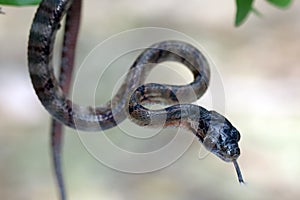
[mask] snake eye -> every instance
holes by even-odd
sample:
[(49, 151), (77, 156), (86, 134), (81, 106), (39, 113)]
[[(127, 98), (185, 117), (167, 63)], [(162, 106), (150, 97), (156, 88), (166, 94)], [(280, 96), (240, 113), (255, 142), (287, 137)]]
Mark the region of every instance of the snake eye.
[(203, 143), (207, 150), (211, 151), (212, 150), (216, 148), (216, 140), (215, 142), (214, 138), (210, 137), (205, 137)]
[(240, 139), (240, 134), (236, 129), (232, 129), (231, 132), (232, 137), (235, 138), (236, 141), (239, 141)]
[(223, 132), (225, 135), (229, 135), (230, 133), (230, 127), (226, 126), (223, 127)]

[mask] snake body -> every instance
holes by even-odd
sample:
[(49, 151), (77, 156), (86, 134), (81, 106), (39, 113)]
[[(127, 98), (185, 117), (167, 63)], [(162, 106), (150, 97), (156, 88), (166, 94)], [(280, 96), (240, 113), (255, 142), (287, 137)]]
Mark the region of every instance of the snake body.
[[(77, 38), (80, 26), (81, 10), (81, 0), (75, 0), (71, 5), (70, 9), (67, 11), (64, 29), (64, 37), (62, 46), (60, 69), (59, 78), (58, 78), (60, 86), (65, 95), (68, 95), (70, 89), (73, 69), (74, 67), (75, 53), (77, 41)], [(51, 146), (52, 158), (54, 173), (57, 183), (61, 200), (65, 200), (66, 198), (65, 186), (63, 177), (62, 164), (62, 159), (61, 159), (63, 143), (63, 134), (64, 136), (63, 125), (58, 120), (52, 119), (50, 134), (51, 140)]]
[[(87, 131), (94, 131), (105, 130), (114, 127), (128, 117), (134, 122), (141, 126), (156, 126), (164, 121), (163, 127), (181, 126), (189, 130), (198, 137), (207, 149), (223, 160), (229, 162), (233, 162), (236, 168), (240, 182), (244, 182), (236, 161), (240, 154), (238, 143), (240, 139), (240, 135), (237, 129), (222, 115), (214, 111), (209, 111), (202, 107), (188, 103), (194, 101), (202, 96), (205, 92), (208, 86), (210, 77), (210, 71), (208, 63), (206, 59), (202, 53), (190, 44), (180, 41), (165, 41), (154, 44), (144, 50), (131, 66), (127, 74), (124, 82), (114, 97), (104, 105), (97, 107), (82, 106), (74, 103), (68, 99), (59, 84), (54, 75), (52, 63), (53, 48), (56, 32), (60, 26), (60, 22), (72, 4), (73, 0), (43, 0), (40, 5), (34, 18), (30, 32), (28, 48), (28, 62), (30, 75), (34, 89), (39, 99), (43, 105), (52, 116), (63, 124), (76, 129)], [(175, 61), (183, 64), (192, 72), (194, 80), (190, 83), (185, 85), (165, 85), (152, 83), (144, 85), (145, 79), (149, 73), (157, 64), (167, 61)], [(171, 106), (158, 110), (151, 110), (144, 106), (149, 103), (163, 103)]]

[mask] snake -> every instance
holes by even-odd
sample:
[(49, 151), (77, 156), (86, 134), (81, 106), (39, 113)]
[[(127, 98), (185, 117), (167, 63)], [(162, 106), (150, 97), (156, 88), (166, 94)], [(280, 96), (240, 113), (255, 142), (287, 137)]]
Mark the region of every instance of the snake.
[[(79, 33), (81, 13), (81, 0), (77, 0), (72, 3), (66, 14), (65, 24), (64, 29), (64, 35), (61, 53), (60, 70), (58, 81), (61, 88), (65, 95), (68, 95), (71, 86), (71, 82), (75, 59), (75, 55), (78, 33)], [(54, 176), (56, 179), (60, 197), (61, 200), (67, 199), (65, 190), (65, 186), (63, 176), (62, 163), (61, 154), (62, 156), (63, 139), (64, 133), (63, 128), (63, 124), (56, 120), (52, 118), (51, 128), (50, 132), (51, 144), (52, 161), (54, 172)]]
[[(52, 59), (53, 59), (53, 50), (56, 34), (60, 27), (60, 23), (72, 5), (74, 0), (43, 0), (40, 4), (34, 17), (30, 32), (28, 44), (28, 54), (27, 52), (29, 72), (33, 87), (41, 103), (54, 119), (67, 126), (76, 129), (84, 131), (103, 131), (112, 128), (116, 126), (127, 118), (138, 125), (148, 127), (153, 127), (161, 125), (165, 127), (182, 127), (192, 132), (207, 149), (221, 159), (227, 162), (233, 162), (240, 184), (244, 182), (237, 160), (240, 155), (240, 149), (238, 143), (241, 137), (239, 132), (230, 122), (226, 117), (215, 111), (210, 111), (201, 106), (190, 103), (202, 96), (206, 91), (209, 85), (210, 77), (210, 69), (208, 61), (205, 57), (197, 48), (186, 42), (175, 40), (160, 41), (145, 48), (133, 63), (128, 71), (124, 81), (117, 92), (109, 102), (97, 107), (79, 105), (69, 99), (54, 74)], [(159, 64), (168, 61), (177, 62), (182, 64), (190, 70), (193, 75), (193, 81), (184, 85), (174, 85), (151, 83), (145, 83), (146, 78), (149, 74), (151, 70)], [(147, 104), (165, 104), (169, 107), (154, 110), (147, 107)]]

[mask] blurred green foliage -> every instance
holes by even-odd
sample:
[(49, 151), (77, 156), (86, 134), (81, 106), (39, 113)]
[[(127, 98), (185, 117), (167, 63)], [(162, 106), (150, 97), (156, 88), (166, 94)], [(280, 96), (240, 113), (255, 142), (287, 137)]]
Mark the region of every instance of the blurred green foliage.
[(7, 5), (22, 6), (31, 5), (35, 5), (39, 4), (41, 0), (0, 0), (0, 4)]
[[(260, 15), (260, 13), (254, 8), (253, 7), (254, 0), (236, 0), (236, 8), (237, 8), (235, 20), (235, 26), (240, 26), (245, 20), (251, 11), (257, 15)], [(0, 4), (7, 5), (23, 6), (30, 5), (35, 5), (39, 4), (41, 0), (0, 0)], [(265, 0), (268, 2), (280, 8), (284, 8), (290, 5), (292, 1), (293, 0)]]
[[(236, 0), (236, 9), (237, 7), (235, 22), (235, 26), (238, 26), (242, 24), (245, 20), (251, 11), (258, 15), (259, 15), (259, 13), (253, 6), (254, 0)], [(265, 0), (268, 2), (280, 8), (284, 8), (290, 5), (292, 1), (293, 0)]]
[(237, 8), (235, 22), (235, 26), (238, 26), (242, 24), (248, 15), (249, 13), (252, 9), (253, 0), (236, 0), (236, 6)]
[(269, 2), (279, 7), (283, 8), (289, 6), (292, 1), (290, 0), (266, 0)]

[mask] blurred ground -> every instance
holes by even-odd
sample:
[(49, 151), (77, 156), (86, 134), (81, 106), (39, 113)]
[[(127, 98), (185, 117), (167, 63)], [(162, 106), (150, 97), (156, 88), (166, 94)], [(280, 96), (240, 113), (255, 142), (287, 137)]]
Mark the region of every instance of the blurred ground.
[[(196, 141), (178, 161), (163, 170), (147, 174), (135, 175), (122, 173), (104, 166), (87, 153), (75, 131), (67, 129), (63, 157), (67, 188), (70, 199), (110, 199), (114, 200), (131, 199), (206, 199), (297, 199), (300, 195), (298, 188), (297, 179), (300, 175), (300, 124), (300, 91), (298, 87), (300, 83), (300, 59), (298, 54), (300, 50), (300, 36), (299, 10), (300, 2), (295, 1), (289, 9), (281, 11), (261, 1), (256, 2), (258, 8), (263, 14), (262, 18), (251, 15), (243, 26), (237, 28), (233, 27), (235, 9), (234, 1), (206, 1), (192, 0), (187, 2), (179, 0), (151, 1), (123, 0), (111, 1), (107, 0), (97, 1), (84, 1), (83, 19), (79, 41), (77, 60), (80, 64), (93, 47), (112, 35), (132, 28), (149, 27), (160, 27), (173, 29), (188, 35), (200, 43), (215, 64), (221, 76), (226, 96), (226, 115), (238, 128), (242, 134), (241, 146), (242, 154), (239, 160), (245, 178), (248, 183), (245, 188), (237, 183), (233, 166), (222, 161), (211, 155), (202, 160), (197, 159), (200, 146)], [(27, 70), (26, 52), (29, 29), (36, 7), (19, 8), (2, 7), (6, 14), (0, 16), (0, 117), (0, 199), (57, 199), (56, 190), (52, 173), (49, 149), (49, 115), (43, 108), (34, 93)], [(106, 134), (118, 142), (118, 130), (112, 129)], [(153, 79), (164, 72), (158, 70), (151, 75)], [(153, 147), (147, 146), (141, 152)], [(84, 88), (89, 86), (88, 80)], [(166, 135), (173, 133), (168, 130)]]

